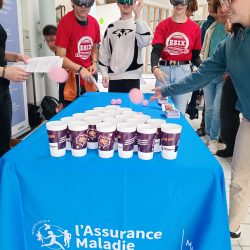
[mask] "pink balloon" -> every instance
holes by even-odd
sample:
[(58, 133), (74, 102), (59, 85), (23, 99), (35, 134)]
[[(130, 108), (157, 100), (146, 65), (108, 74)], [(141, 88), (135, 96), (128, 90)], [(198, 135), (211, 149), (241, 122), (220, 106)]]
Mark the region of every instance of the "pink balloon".
[(116, 101), (117, 105), (119, 105), (123, 102), (122, 101), (121, 99), (117, 99)]
[(143, 93), (138, 89), (136, 88), (134, 88), (130, 90), (129, 95), (130, 101), (135, 104), (138, 104), (142, 102), (144, 97)]
[(143, 100), (142, 105), (144, 106), (148, 106), (148, 100)]
[(48, 74), (49, 78), (53, 81), (58, 83), (62, 83), (66, 82), (66, 81), (68, 78), (68, 73), (64, 68), (58, 67), (53, 67), (49, 70)]
[(112, 105), (116, 105), (117, 103), (116, 99), (112, 99), (111, 102)]

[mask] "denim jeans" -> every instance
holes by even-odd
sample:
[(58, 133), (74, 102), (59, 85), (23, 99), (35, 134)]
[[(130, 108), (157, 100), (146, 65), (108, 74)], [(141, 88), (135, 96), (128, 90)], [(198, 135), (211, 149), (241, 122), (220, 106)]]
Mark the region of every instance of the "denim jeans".
[[(188, 64), (184, 65), (174, 66), (161, 66), (160, 68), (167, 76), (165, 80), (167, 81), (167, 84), (174, 84), (181, 80), (187, 76), (191, 73), (190, 65)], [(191, 93), (187, 93), (181, 95), (171, 96), (172, 99), (177, 109), (179, 109), (182, 114), (185, 115), (186, 109)], [(163, 86), (163, 83), (157, 80), (156, 81), (156, 86)]]
[(204, 88), (203, 87), (204, 92), (205, 104), (205, 131), (207, 135), (209, 135), (211, 140), (217, 140), (219, 139), (221, 123), (220, 118), (220, 111), (221, 103), (222, 89), (224, 84), (224, 80), (222, 76), (216, 78), (209, 84)]

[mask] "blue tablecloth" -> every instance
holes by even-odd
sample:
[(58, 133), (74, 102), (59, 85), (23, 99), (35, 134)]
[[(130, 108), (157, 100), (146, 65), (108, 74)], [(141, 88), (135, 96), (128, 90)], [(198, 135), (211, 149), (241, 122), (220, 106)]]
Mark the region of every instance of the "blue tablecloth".
[[(139, 160), (136, 153), (132, 159), (120, 159), (117, 154), (111, 159), (100, 159), (96, 150), (89, 150), (87, 156), (82, 158), (74, 158), (69, 151), (63, 158), (52, 158), (49, 153), (48, 140), (45, 126), (43, 126), (5, 155), (0, 161), (0, 250), (75, 249), (154, 250), (224, 250), (231, 249), (230, 244), (226, 202), (224, 176), (221, 166), (199, 139), (188, 123), (182, 117), (178, 119), (171, 119), (167, 121), (177, 123), (183, 126), (177, 160), (172, 161), (164, 160), (159, 153), (155, 154), (153, 160), (145, 161)], [(109, 105), (112, 98), (122, 98), (123, 102), (121, 106), (130, 107), (134, 110), (143, 112), (155, 118), (163, 118), (160, 106), (156, 103), (150, 103), (146, 108), (139, 105), (133, 105), (126, 94), (92, 93), (87, 93), (57, 115), (54, 120), (98, 106)]]

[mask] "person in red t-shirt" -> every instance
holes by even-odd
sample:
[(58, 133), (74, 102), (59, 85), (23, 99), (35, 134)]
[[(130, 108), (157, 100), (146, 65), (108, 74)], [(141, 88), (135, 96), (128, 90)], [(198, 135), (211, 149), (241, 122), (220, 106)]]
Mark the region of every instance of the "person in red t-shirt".
[[(201, 60), (199, 56), (201, 47), (201, 32), (200, 27), (187, 16), (187, 12), (188, 6), (192, 4), (192, 0), (169, 0), (174, 7), (173, 16), (166, 19), (159, 23), (155, 31), (154, 38), (152, 42), (153, 49), (151, 55), (151, 69), (156, 78), (156, 86), (167, 84), (173, 84), (191, 73), (190, 65), (191, 61), (197, 67), (201, 64)], [(182, 114), (185, 114), (186, 108), (190, 94), (184, 94), (177, 96), (172, 96), (173, 101)], [(160, 57), (162, 60), (159, 61)]]
[[(83, 84), (83, 80), (89, 82), (94, 82), (93, 76), (97, 76), (98, 48), (100, 41), (100, 30), (99, 25), (95, 18), (89, 15), (90, 9), (93, 4), (94, 4), (94, 0), (71, 0), (72, 4), (73, 10), (65, 15), (60, 21), (58, 27), (56, 38), (56, 45), (57, 47), (56, 54), (64, 58), (63, 67), (74, 72), (79, 73), (80, 79), (80, 95), (85, 91)], [(59, 101), (62, 102), (65, 106), (69, 104), (69, 101), (65, 101), (63, 97), (64, 88), (64, 84), (59, 84)]]

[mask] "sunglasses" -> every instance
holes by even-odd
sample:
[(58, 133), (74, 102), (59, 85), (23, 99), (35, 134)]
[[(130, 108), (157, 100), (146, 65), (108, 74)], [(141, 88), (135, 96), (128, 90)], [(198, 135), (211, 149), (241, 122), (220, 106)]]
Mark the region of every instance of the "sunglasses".
[(127, 5), (125, 4), (129, 5), (133, 5), (133, 0), (118, 0), (118, 3), (122, 5)]
[(84, 7), (88, 8), (92, 7), (95, 1), (96, 0), (72, 0), (72, 2), (76, 5), (80, 7), (84, 6)]
[(182, 5), (183, 6), (188, 5), (188, 0), (170, 0), (170, 3), (174, 6)]

